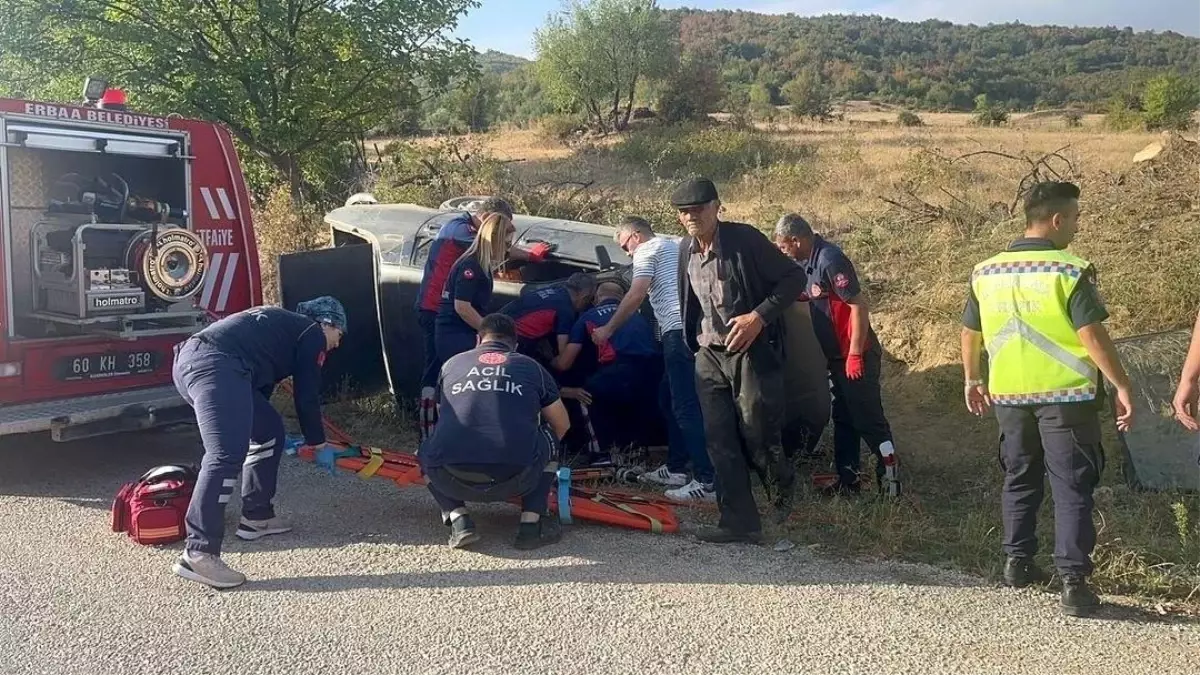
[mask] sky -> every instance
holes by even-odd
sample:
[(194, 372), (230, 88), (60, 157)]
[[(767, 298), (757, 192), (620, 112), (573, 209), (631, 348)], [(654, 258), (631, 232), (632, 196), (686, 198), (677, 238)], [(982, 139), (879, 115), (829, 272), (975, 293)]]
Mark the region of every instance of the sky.
[[(1028, 24), (1132, 27), (1136, 30), (1168, 30), (1200, 37), (1200, 1), (1196, 0), (731, 0), (698, 0), (682, 1), (660, 0), (660, 7), (671, 8), (685, 6), (698, 9), (736, 9), (778, 14), (793, 13), (806, 16), (826, 14), (874, 14), (910, 21), (919, 21), (934, 18), (962, 24), (1003, 23), (1017, 21)], [(561, 8), (562, 0), (483, 0), (480, 6), (461, 18), (455, 36), (468, 39), (480, 52), (491, 49), (528, 58), (533, 58), (532, 34), (544, 21), (547, 15)]]

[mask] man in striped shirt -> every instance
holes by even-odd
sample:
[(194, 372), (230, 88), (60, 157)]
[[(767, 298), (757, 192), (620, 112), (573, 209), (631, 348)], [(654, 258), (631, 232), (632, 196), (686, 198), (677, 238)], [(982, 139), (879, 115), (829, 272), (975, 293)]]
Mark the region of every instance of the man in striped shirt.
[[(702, 415), (696, 389), (694, 357), (683, 336), (678, 289), (678, 242), (657, 237), (648, 222), (641, 218), (628, 216), (619, 225), (614, 238), (620, 247), (633, 258), (633, 282), (613, 317), (606, 325), (595, 330), (591, 337), (598, 346), (605, 344), (612, 336), (639, 308), (648, 295), (660, 331), (666, 375), (660, 391), (660, 404), (667, 422), (669, 437), (668, 463), (642, 476), (642, 480), (671, 488), (665, 495), (679, 500), (715, 501), (713, 466), (708, 456)], [(689, 482), (686, 471), (690, 458), (694, 474)]]

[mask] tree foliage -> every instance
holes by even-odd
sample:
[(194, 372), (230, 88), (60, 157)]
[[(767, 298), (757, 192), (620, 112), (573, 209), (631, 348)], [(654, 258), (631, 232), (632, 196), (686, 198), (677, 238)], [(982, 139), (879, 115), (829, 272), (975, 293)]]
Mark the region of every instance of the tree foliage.
[(781, 95), (789, 105), (792, 113), (798, 117), (806, 117), (821, 121), (825, 121), (831, 118), (832, 107), (829, 91), (822, 81), (820, 73), (812, 70), (807, 70), (788, 82), (781, 88)]
[(1191, 126), (1193, 116), (1200, 103), (1200, 92), (1193, 81), (1174, 75), (1161, 75), (1148, 82), (1143, 95), (1142, 104), (1146, 126), (1151, 129), (1170, 129), (1183, 130)]
[(289, 185), (294, 200), (303, 199), (306, 183), (303, 176), (312, 163), (329, 160), (321, 155), (355, 139), (418, 97), (418, 85), (440, 88), (469, 66), (470, 49), (464, 42), (446, 37), (460, 13), (478, 4), (477, 0), (281, 0), (267, 3), (231, 0), (9, 0), (0, 19), (0, 36), (12, 57), (27, 65), (19, 80), (8, 85), (36, 94), (39, 81), (54, 82), (55, 75), (101, 73), (134, 92), (138, 107), (149, 112), (175, 112), (222, 122), (249, 149), (268, 162)]
[(702, 120), (710, 113), (717, 110), (725, 94), (719, 77), (720, 75), (714, 64), (715, 55), (705, 52), (691, 52), (683, 55), (675, 72), (665, 80), (658, 94), (657, 107), (660, 117), (668, 122), (676, 122)]
[(975, 107), (973, 119), (973, 123), (979, 126), (1000, 126), (1006, 124), (1009, 119), (1009, 113), (1003, 106), (990, 102), (986, 94), (979, 94), (975, 100)]
[(874, 16), (828, 16), (812, 17), (682, 9), (668, 12), (680, 24), (680, 42), (684, 49), (705, 48), (717, 53), (725, 82), (732, 89), (759, 83), (776, 88), (810, 68), (819, 69), (834, 99), (876, 99), (918, 109), (972, 109), (975, 96), (982, 93), (1010, 110), (1081, 103), (1099, 106), (1122, 91), (1138, 90), (1154, 76), (1171, 71), (1194, 78), (1200, 75), (1200, 40), (1171, 32), (1155, 33), (1113, 28), (1073, 28), (1011, 24), (966, 27), (943, 21), (905, 22)]
[(535, 35), (539, 78), (553, 101), (564, 111), (582, 111), (600, 131), (623, 130), (628, 125), (639, 83), (646, 79), (661, 78), (669, 73), (675, 48), (674, 30), (654, 0), (571, 0), (565, 11), (551, 17)]

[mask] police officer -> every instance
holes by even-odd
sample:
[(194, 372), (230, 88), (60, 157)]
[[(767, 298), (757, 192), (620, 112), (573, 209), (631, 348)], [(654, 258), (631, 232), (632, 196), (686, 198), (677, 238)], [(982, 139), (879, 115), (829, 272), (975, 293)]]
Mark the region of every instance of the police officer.
[(449, 272), (435, 319), (435, 339), (438, 361), (443, 364), (453, 356), (473, 348), (477, 342), (477, 332), (491, 303), (494, 284), (493, 275), (505, 261), (514, 233), (512, 222), (500, 214), (492, 213), (482, 224), (472, 244), (453, 265)]
[(291, 530), (290, 523), (277, 516), (272, 505), (285, 438), (284, 421), (268, 400), (275, 384), (291, 376), (297, 417), (307, 445), (317, 448), (317, 462), (333, 471), (333, 449), (325, 444), (319, 400), (320, 370), (328, 351), (338, 347), (348, 323), (341, 302), (327, 296), (300, 303), (295, 312), (272, 306), (251, 308), (215, 322), (177, 346), (173, 369), (174, 382), (181, 396), (194, 409), (205, 452), (186, 518), (187, 536), (184, 552), (172, 568), (178, 576), (219, 588), (235, 587), (245, 582), (245, 575), (229, 568), (220, 558), (224, 529), (224, 512), (243, 467), (242, 516), (235, 535), (248, 541)]
[[(565, 351), (571, 331), (579, 312), (590, 306), (597, 286), (594, 277), (584, 273), (577, 273), (570, 276), (565, 283), (526, 292), (502, 308), (499, 312), (514, 319), (518, 335), (518, 351), (537, 360), (545, 366), (553, 366), (555, 370), (567, 370), (557, 366), (557, 362)], [(545, 359), (538, 348), (542, 341), (553, 336), (554, 359)]]
[[(583, 388), (589, 407), (589, 413), (601, 450), (608, 451), (613, 447), (636, 444), (647, 430), (658, 424), (658, 392), (663, 380), (663, 360), (652, 330), (644, 317), (635, 312), (607, 339), (596, 347), (596, 371), (587, 375)], [(564, 370), (572, 368), (585, 346), (593, 346), (593, 333), (609, 323), (617, 312), (623, 296), (623, 289), (617, 283), (605, 282), (596, 289), (596, 305), (580, 316), (570, 331), (566, 347), (554, 364)]]
[(882, 350), (870, 324), (868, 304), (863, 296), (854, 266), (841, 249), (815, 233), (802, 216), (793, 213), (783, 216), (776, 225), (775, 238), (779, 249), (798, 262), (805, 269), (814, 330), (828, 360), (832, 394), (832, 416), (834, 424), (834, 455), (838, 478), (838, 490), (848, 493), (859, 492), (860, 446), (863, 439), (877, 458), (876, 477), (893, 497), (899, 493), (896, 459), (890, 426), (883, 410), (880, 382)]
[[(1117, 428), (1128, 429), (1133, 421), (1131, 385), (1102, 322), (1109, 316), (1095, 291), (1095, 271), (1089, 262), (1065, 251), (1078, 230), (1080, 188), (1068, 182), (1044, 182), (1032, 187), (1025, 200), (1026, 233), (1005, 251), (975, 266), (971, 277), (969, 298), (964, 313), (962, 343), (967, 408), (980, 416), (992, 405), (1000, 426), (1000, 459), (1005, 472), (1002, 507), (1004, 525), (1005, 581), (1014, 588), (1048, 580), (1032, 560), (1037, 550), (1036, 518), (1044, 493), (1044, 475), (1049, 474), (1055, 510), (1055, 564), (1063, 580), (1061, 604), (1066, 615), (1087, 616), (1100, 600), (1087, 584), (1096, 534), (1092, 518), (1093, 494), (1104, 466), (1099, 415), (1103, 391), (1100, 373), (1115, 385)], [(987, 382), (982, 378), (982, 349), (988, 353)]]
[(439, 421), (430, 439), (421, 448), (419, 457), (430, 491), (442, 511), (443, 523), (451, 528), (449, 545), (454, 548), (466, 547), (480, 539), (464, 502), (472, 501), (491, 502), (521, 497), (522, 509), (515, 546), (519, 549), (533, 549), (557, 541), (561, 536), (556, 519), (547, 517), (548, 496), (557, 470), (557, 446), (570, 425), (553, 377), (535, 361), (514, 351), (518, 340), (512, 318), (493, 313), (481, 321), (477, 347), (448, 359), (442, 369), (439, 382)]

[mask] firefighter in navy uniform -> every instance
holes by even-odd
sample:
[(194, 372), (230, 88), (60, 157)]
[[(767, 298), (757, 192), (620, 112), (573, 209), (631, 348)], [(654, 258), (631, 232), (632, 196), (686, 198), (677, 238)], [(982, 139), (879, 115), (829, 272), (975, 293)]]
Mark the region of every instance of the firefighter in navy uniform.
[(838, 477), (838, 490), (847, 493), (859, 492), (860, 446), (863, 439), (877, 459), (876, 478), (891, 496), (898, 496), (900, 488), (892, 434), (883, 409), (880, 381), (882, 349), (870, 324), (869, 311), (853, 264), (840, 249), (813, 232), (810, 225), (798, 214), (787, 214), (778, 221), (775, 233), (776, 245), (805, 269), (814, 331), (828, 360), (832, 394), (832, 417), (834, 425), (834, 456)]
[(204, 448), (200, 471), (186, 517), (187, 535), (184, 552), (172, 568), (178, 576), (222, 589), (243, 584), (246, 576), (228, 567), (220, 558), (225, 526), (224, 510), (243, 470), (242, 517), (235, 535), (246, 541), (290, 531), (292, 525), (277, 516), (272, 505), (285, 438), (284, 422), (268, 399), (276, 383), (292, 377), (296, 413), (306, 444), (315, 447), (318, 463), (332, 471), (335, 451), (325, 443), (320, 406), (320, 370), (327, 352), (337, 347), (346, 331), (347, 319), (340, 301), (326, 296), (300, 303), (295, 312), (272, 306), (251, 308), (215, 322), (177, 346), (173, 369), (174, 382), (181, 396), (194, 409)]
[(515, 547), (530, 550), (559, 540), (560, 534), (557, 519), (547, 516), (548, 495), (557, 474), (558, 445), (570, 425), (554, 378), (534, 360), (515, 352), (517, 338), (514, 320), (502, 314), (490, 314), (480, 322), (477, 348), (453, 356), (443, 364), (438, 383), (439, 421), (418, 455), (429, 489), (441, 509), (444, 524), (451, 528), (449, 546), (460, 549), (480, 540), (465, 502), (495, 502), (520, 497), (522, 510)]
[(565, 371), (571, 371), (586, 346), (595, 350), (596, 370), (587, 375), (582, 385), (589, 407), (589, 415), (603, 454), (594, 464), (610, 461), (612, 448), (636, 445), (659, 423), (661, 413), (669, 413), (669, 400), (660, 412), (660, 387), (663, 383), (664, 361), (650, 325), (639, 313), (634, 313), (601, 345), (593, 346), (592, 336), (596, 330), (608, 324), (617, 312), (624, 294), (622, 287), (615, 282), (604, 282), (596, 290), (596, 305), (581, 315), (570, 330), (566, 348), (555, 362), (555, 367)]
[[(558, 365), (567, 346), (569, 336), (579, 313), (591, 305), (596, 287), (595, 278), (585, 273), (577, 273), (570, 276), (564, 284), (528, 291), (502, 308), (499, 312), (514, 319), (518, 334), (518, 351), (536, 360), (545, 367), (562, 370)], [(553, 359), (547, 359), (542, 347), (547, 339), (553, 340)]]
[[(975, 266), (963, 319), (962, 343), (966, 406), (976, 416), (993, 406), (1000, 426), (1000, 458), (1005, 474), (1002, 502), (1006, 583), (1017, 588), (1048, 579), (1032, 560), (1037, 551), (1036, 518), (1044, 493), (1044, 476), (1049, 475), (1055, 510), (1055, 564), (1063, 580), (1061, 607), (1067, 615), (1087, 616), (1100, 602), (1088, 584), (1096, 535), (1093, 519), (1093, 493), (1104, 466), (1099, 415), (1103, 393), (1101, 373), (1115, 386), (1117, 428), (1128, 429), (1133, 421), (1131, 385), (1102, 322), (1109, 316), (1097, 295), (1094, 269), (1088, 261), (1064, 251), (1077, 233), (1079, 187), (1066, 182), (1044, 182), (1033, 187), (1025, 201), (1026, 232), (1007, 250)], [(987, 382), (982, 377), (982, 350), (988, 351)]]

